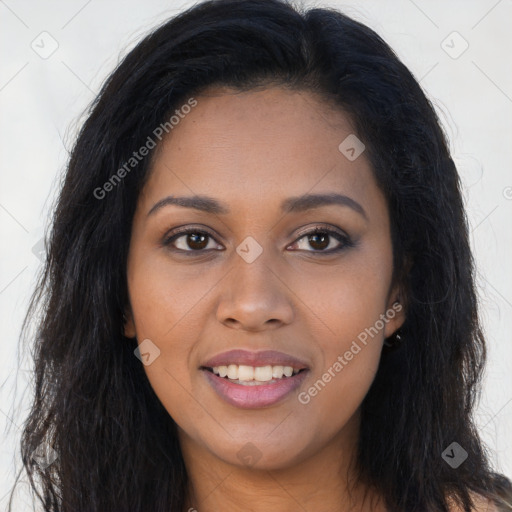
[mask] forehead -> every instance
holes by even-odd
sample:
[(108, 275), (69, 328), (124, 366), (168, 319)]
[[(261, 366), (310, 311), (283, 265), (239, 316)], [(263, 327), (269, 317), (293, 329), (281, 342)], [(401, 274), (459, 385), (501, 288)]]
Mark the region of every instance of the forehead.
[(379, 194), (370, 164), (363, 153), (351, 162), (339, 148), (341, 143), (354, 135), (354, 130), (349, 116), (312, 93), (276, 87), (266, 89), (242, 92), (224, 88), (212, 89), (195, 98), (197, 105), (181, 116), (178, 122), (164, 139), (155, 156), (151, 173), (143, 194), (142, 201), (155, 201), (166, 193), (177, 193), (214, 195), (220, 200), (236, 207), (261, 205), (262, 199), (268, 205), (281, 203), (282, 198), (310, 193), (340, 192), (361, 197)]

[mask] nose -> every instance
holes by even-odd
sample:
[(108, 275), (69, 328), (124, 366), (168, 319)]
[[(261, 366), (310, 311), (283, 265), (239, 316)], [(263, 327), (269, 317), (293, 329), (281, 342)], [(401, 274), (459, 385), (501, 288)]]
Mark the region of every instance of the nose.
[(292, 322), (294, 315), (294, 311), (291, 299), (293, 294), (283, 281), (277, 276), (277, 272), (272, 269), (271, 263), (265, 256), (265, 251), (255, 261), (248, 263), (235, 254), (235, 266), (222, 282), (223, 283), (216, 313), (218, 321), (231, 328), (254, 332), (270, 329), (274, 329)]

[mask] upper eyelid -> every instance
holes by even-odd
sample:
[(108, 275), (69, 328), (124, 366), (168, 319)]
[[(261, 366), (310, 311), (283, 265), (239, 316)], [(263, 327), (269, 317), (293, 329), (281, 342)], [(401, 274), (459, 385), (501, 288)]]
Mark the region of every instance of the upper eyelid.
[(315, 226), (305, 228), (300, 230), (301, 231), (294, 236), (301, 238), (316, 231), (321, 231), (323, 230), (327, 232), (333, 232), (338, 234), (342, 236), (349, 237), (345, 231), (340, 228), (335, 227), (331, 225), (313, 225)]

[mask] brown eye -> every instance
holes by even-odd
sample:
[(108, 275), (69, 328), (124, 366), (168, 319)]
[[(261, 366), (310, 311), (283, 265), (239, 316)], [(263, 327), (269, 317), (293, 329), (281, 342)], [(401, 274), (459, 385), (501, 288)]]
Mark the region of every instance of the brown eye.
[(163, 243), (164, 245), (169, 247), (171, 250), (179, 252), (205, 252), (203, 251), (219, 248), (218, 244), (214, 243), (214, 237), (208, 232), (196, 229), (186, 229), (173, 234), (165, 239)]
[(194, 250), (198, 250), (203, 249), (207, 246), (209, 235), (205, 234), (197, 233), (191, 233), (187, 235), (183, 235), (185, 236), (186, 243), (188, 247)]
[(317, 252), (320, 254), (332, 254), (343, 250), (354, 245), (348, 236), (340, 232), (325, 228), (318, 228), (304, 234), (293, 244), (295, 249), (303, 250), (310, 252)]
[(330, 239), (330, 235), (325, 233), (316, 233), (308, 236), (308, 243), (316, 250), (323, 250), (329, 246)]

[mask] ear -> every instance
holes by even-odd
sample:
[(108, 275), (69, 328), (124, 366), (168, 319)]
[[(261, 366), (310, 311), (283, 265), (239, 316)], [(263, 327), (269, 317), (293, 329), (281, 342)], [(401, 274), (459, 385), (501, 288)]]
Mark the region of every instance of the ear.
[(124, 323), (124, 336), (128, 338), (135, 338), (136, 336), (135, 324), (133, 318), (133, 314), (129, 305), (125, 310), (123, 317)]
[(384, 337), (387, 338), (396, 332), (403, 324), (406, 318), (406, 305), (405, 294), (398, 285), (393, 288), (388, 300), (385, 314), (388, 320), (385, 322), (384, 333)]

